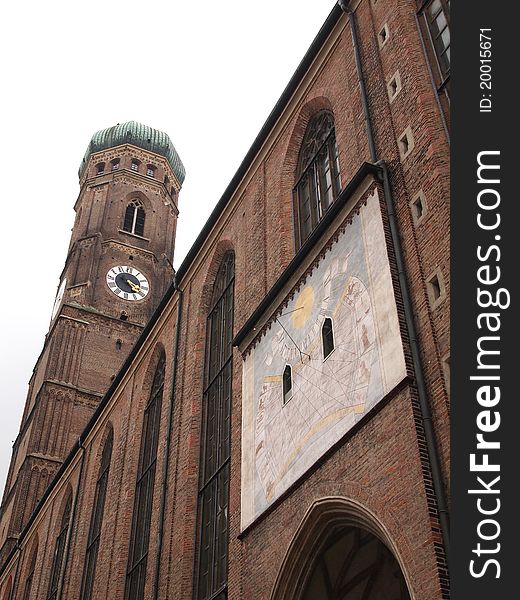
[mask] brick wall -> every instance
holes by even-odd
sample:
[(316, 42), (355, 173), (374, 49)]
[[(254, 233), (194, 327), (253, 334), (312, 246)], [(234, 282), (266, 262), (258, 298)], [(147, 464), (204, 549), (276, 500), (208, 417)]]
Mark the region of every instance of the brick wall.
[[(60, 485), (70, 480), (74, 494), (79, 493), (64, 586), (64, 598), (78, 598), (100, 454), (109, 422), (114, 431), (114, 445), (96, 579), (95, 597), (123, 598), (143, 411), (159, 347), (166, 351), (167, 364), (155, 487), (146, 597), (151, 597), (155, 568), (161, 494), (166, 485), (166, 501), (159, 598), (189, 599), (192, 595), (200, 448), (200, 426), (207, 315), (215, 277), (224, 253), (232, 248), (236, 257), (234, 329), (237, 333), (295, 254), (292, 197), (299, 146), (312, 113), (326, 107), (334, 112), (343, 187), (362, 164), (370, 158), (350, 31), (346, 16), (341, 17), (284, 111), (180, 282), (184, 297), (171, 431), (167, 431), (178, 294), (172, 297), (99, 419)], [(269, 598), (287, 552), (308, 510), (320, 499), (338, 495), (364, 507), (388, 534), (415, 598), (436, 599), (448, 597), (445, 562), (412, 367), (392, 244), (385, 224), (395, 290), (410, 377), (396, 389), (250, 528), (240, 535), (241, 417), (242, 356), (234, 349), (233, 368), (229, 559), (229, 599)], [(430, 403), (445, 482), (449, 471), (449, 406), (441, 359), (449, 353), (449, 148), (434, 90), (429, 77), (415, 19), (415, 2), (400, 0), (362, 0), (356, 7), (363, 65), (378, 155), (388, 163)], [(22, 561), (36, 531), (48, 550), (45, 557), (38, 556), (36, 572), (40, 599), (48, 573), (60, 496), (57, 490), (43, 507), (23, 541)], [(445, 299), (433, 304), (428, 294), (427, 278), (439, 269), (447, 291)], [(420, 224), (415, 224), (409, 203), (421, 189), (426, 197), (427, 211)], [(397, 139), (409, 126), (414, 148), (403, 158)], [(402, 88), (390, 103), (386, 83), (399, 70)], [(167, 482), (162, 481), (167, 435), (171, 439)], [(386, 22), (390, 36), (382, 48), (376, 36)]]

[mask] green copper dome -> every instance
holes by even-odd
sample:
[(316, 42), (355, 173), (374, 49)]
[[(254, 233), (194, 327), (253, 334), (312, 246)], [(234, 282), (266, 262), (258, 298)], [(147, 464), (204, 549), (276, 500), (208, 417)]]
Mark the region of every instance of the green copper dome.
[(185, 176), (185, 169), (168, 135), (158, 130), (134, 121), (124, 123), (96, 132), (92, 137), (80, 167), (79, 172), (80, 178), (84, 170), (91, 154), (113, 147), (124, 144), (131, 144), (160, 155), (164, 156), (168, 161), (173, 171), (181, 184), (183, 183)]

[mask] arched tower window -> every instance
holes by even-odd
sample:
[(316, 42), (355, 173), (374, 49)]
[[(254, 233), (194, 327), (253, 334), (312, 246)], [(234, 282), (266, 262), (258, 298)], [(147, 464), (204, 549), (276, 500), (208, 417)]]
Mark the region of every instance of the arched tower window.
[(100, 175), (104, 174), (105, 167), (105, 163), (103, 161), (102, 163), (98, 163), (96, 166), (96, 175)]
[(139, 171), (140, 165), (140, 161), (136, 159), (132, 159), (131, 164), (131, 170), (137, 172)]
[(57, 598), (59, 589), (59, 584), (64, 561), (65, 549), (70, 523), (72, 504), (72, 493), (69, 491), (64, 507), (61, 520), (58, 534), (55, 545), (54, 557), (51, 571), (49, 591), (47, 596), (47, 600), (54, 600)]
[(328, 317), (324, 319), (321, 332), (322, 334), (322, 338), (323, 358), (325, 359), (331, 354), (334, 349), (334, 339), (332, 319)]
[(92, 596), (92, 592), (94, 581), (104, 510), (113, 443), (113, 430), (110, 431), (104, 445), (101, 460), (96, 486), (93, 509), (92, 513), (84, 567), (83, 579), (81, 597), (82, 600), (89, 600)]
[(299, 246), (302, 245), (340, 193), (341, 189), (339, 170), (339, 159), (335, 136), (334, 121), (332, 113), (328, 111), (320, 111), (311, 120), (307, 128), (300, 151), (297, 172), (297, 182), (294, 189), (295, 211), (297, 217)]
[(198, 600), (225, 600), (227, 593), (228, 515), (230, 445), (230, 421), (232, 386), (232, 346), (234, 287), (234, 255), (230, 252), (224, 258), (216, 278), (207, 325), (207, 343), (205, 363), (206, 377), (202, 408), (202, 446), (200, 468), (200, 481), (198, 505), (198, 558), (196, 574), (196, 593), (194, 597)]
[(144, 235), (145, 213), (143, 203), (138, 199), (134, 199), (127, 206), (124, 219), (123, 230), (133, 234), (142, 236)]
[(142, 600), (144, 596), (151, 521), (158, 441), (165, 373), (165, 357), (164, 352), (159, 359), (154, 376), (150, 396), (144, 414), (134, 506), (125, 598), (129, 600)]
[(23, 600), (30, 600), (30, 597), (33, 579), (34, 579), (34, 575), (38, 550), (38, 539), (33, 544), (30, 555), (28, 565), (23, 594)]

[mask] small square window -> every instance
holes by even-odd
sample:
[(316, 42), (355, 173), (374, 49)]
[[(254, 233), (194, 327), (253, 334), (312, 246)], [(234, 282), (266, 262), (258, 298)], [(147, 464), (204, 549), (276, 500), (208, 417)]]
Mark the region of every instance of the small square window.
[(425, 197), (422, 189), (419, 193), (414, 196), (410, 203), (410, 207), (412, 215), (413, 221), (416, 226), (420, 224), (424, 218), (427, 212), (427, 206)]
[(446, 295), (444, 283), (440, 269), (436, 269), (438, 270), (430, 276), (426, 281), (427, 287), (427, 291), (430, 303), (432, 309), (435, 309), (444, 299)]
[(411, 129), (409, 126), (401, 135), (398, 139), (398, 143), (401, 160), (405, 158), (410, 154), (413, 149), (414, 145), (414, 141)]
[(401, 152), (403, 156), (407, 155), (410, 150), (410, 146), (408, 137), (405, 135), (399, 139), (399, 144)]
[(387, 89), (390, 102), (391, 104), (401, 90), (401, 81), (399, 72), (397, 71), (390, 80), (387, 85)]
[(380, 49), (381, 48), (387, 43), (390, 37), (390, 33), (389, 30), (388, 25), (386, 22), (383, 27), (381, 29), (378, 34), (378, 40)]
[(430, 280), (429, 284), (432, 296), (432, 297), (434, 301), (440, 298), (441, 294), (441, 289), (439, 280), (437, 276), (436, 276)]

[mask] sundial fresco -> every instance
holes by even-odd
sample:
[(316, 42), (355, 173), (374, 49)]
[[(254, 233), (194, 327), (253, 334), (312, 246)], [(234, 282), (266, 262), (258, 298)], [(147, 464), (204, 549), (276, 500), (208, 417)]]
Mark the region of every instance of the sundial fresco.
[[(405, 376), (405, 364), (378, 199), (375, 191), (303, 284), (255, 347), (245, 358), (243, 383), (242, 529), (252, 522)], [(334, 348), (324, 359), (322, 332), (325, 319), (332, 323)], [(284, 395), (283, 373), (290, 366), (291, 391)]]

